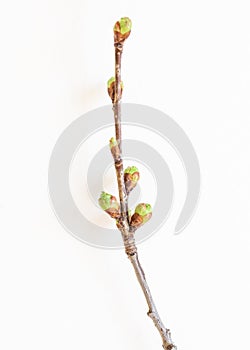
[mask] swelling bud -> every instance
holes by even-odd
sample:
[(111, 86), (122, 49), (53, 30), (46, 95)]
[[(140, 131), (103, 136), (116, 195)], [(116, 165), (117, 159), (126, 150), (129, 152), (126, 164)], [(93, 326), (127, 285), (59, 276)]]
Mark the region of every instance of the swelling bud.
[(120, 158), (120, 151), (118, 143), (116, 139), (117, 138), (112, 137), (109, 142), (110, 149), (112, 154), (113, 158), (116, 159)]
[(113, 218), (118, 219), (120, 215), (119, 206), (119, 204), (115, 196), (114, 196), (103, 191), (101, 194), (99, 199), (98, 202), (101, 208), (108, 214)]
[(124, 180), (127, 193), (128, 194), (134, 189), (138, 182), (140, 177), (140, 174), (137, 167), (133, 166), (129, 167), (127, 167), (124, 172)]
[(151, 218), (152, 214), (152, 208), (150, 204), (142, 203), (139, 203), (135, 209), (135, 212), (131, 218), (130, 224), (131, 228), (135, 231), (136, 230), (144, 224)]
[[(112, 101), (113, 104), (115, 100), (115, 77), (111, 77), (108, 81), (107, 83), (107, 87), (108, 93)], [(123, 90), (123, 83), (121, 80), (120, 85), (120, 98), (118, 99), (121, 99)]]
[(128, 17), (124, 17), (115, 23), (113, 30), (114, 30), (114, 39), (115, 43), (119, 43), (123, 44), (123, 42), (129, 37), (131, 30), (132, 26), (132, 22)]

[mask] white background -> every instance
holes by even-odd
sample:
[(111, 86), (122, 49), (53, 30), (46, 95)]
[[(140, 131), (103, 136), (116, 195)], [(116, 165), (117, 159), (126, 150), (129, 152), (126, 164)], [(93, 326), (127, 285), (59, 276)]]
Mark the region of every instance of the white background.
[(209, 1), (113, 1), (47, 0), (41, 1), (2, 1), (0, 25), (1, 41), (1, 115), (0, 146), (1, 158), (0, 211), (1, 215), (0, 278), (0, 348), (4, 350), (23, 349), (27, 350), (134, 349), (161, 349), (160, 337), (146, 315), (147, 308), (129, 262), (122, 251), (110, 251), (94, 249), (81, 243), (64, 231), (51, 210), (47, 190), (47, 171), (50, 154), (59, 135), (72, 121), (85, 112), (109, 103), (106, 91), (106, 81), (113, 72), (112, 26), (122, 16), (130, 16), (133, 21), (133, 31), (126, 45), (123, 63), (123, 79), (125, 83), (124, 101), (145, 104), (160, 109), (175, 119), (188, 134), (198, 154), (202, 176), (202, 192), (198, 209), (191, 223), (180, 236), (166, 235), (164, 227), (152, 238), (140, 246), (140, 256), (159, 310), (180, 350), (249, 349), (249, 291), (250, 167), (249, 155), (250, 69), (250, 26), (248, 1), (213, 0)]

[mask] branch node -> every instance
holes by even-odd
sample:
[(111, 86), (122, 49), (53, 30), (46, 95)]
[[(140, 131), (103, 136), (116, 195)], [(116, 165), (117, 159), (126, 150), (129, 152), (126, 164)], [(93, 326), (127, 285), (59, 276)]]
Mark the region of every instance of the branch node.
[(125, 251), (128, 256), (132, 256), (136, 254), (137, 253), (137, 249), (135, 243), (134, 235), (133, 232), (128, 232), (127, 234), (123, 235), (124, 244), (125, 248)]

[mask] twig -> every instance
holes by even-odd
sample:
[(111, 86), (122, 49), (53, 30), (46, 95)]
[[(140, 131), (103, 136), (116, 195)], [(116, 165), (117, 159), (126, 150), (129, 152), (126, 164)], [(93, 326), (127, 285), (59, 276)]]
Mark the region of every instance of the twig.
[[(121, 117), (121, 98), (122, 94), (121, 73), (121, 58), (123, 50), (123, 46), (125, 39), (129, 36), (131, 27), (131, 21), (127, 18), (123, 18), (118, 22), (116, 22), (114, 29), (115, 63), (115, 78), (113, 78), (109, 81), (108, 90), (113, 103), (113, 108), (115, 124), (116, 139), (112, 138), (110, 141), (111, 152), (113, 156), (117, 179), (120, 203), (120, 206), (118, 210), (118, 204), (112, 207), (112, 215), (117, 219), (117, 226), (121, 233), (123, 240), (126, 253), (134, 269), (137, 278), (145, 297), (149, 308), (148, 315), (151, 318), (160, 334), (163, 342), (162, 346), (166, 350), (176, 349), (176, 347), (172, 341), (169, 329), (166, 329), (158, 313), (149, 288), (142, 268), (139, 261), (137, 249), (134, 236), (136, 230), (142, 223), (141, 216), (137, 213), (134, 214), (131, 219), (129, 218), (128, 207), (128, 194), (130, 190), (126, 189), (126, 185), (124, 180), (122, 150)], [(144, 222), (150, 218), (152, 214), (151, 213), (144, 215)], [(110, 209), (106, 209), (106, 205), (102, 207), (110, 214)], [(122, 26), (125, 26), (125, 30), (122, 30)], [(115, 209), (115, 216), (113, 213)]]
[(138, 280), (142, 289), (148, 305), (149, 309), (148, 313), (147, 314), (153, 321), (162, 338), (163, 344), (163, 348), (167, 350), (176, 349), (176, 347), (173, 343), (171, 338), (171, 334), (169, 329), (166, 329), (162, 321), (161, 320), (155, 305), (148, 285), (145, 276), (144, 272), (140, 264), (138, 256), (138, 253), (133, 254), (135, 255), (129, 256), (128, 256), (133, 266)]

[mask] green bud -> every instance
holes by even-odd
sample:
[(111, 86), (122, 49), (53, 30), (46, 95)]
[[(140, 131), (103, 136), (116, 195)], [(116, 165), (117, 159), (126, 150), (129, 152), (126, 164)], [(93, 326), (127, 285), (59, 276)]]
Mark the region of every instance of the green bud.
[(130, 226), (133, 231), (135, 231), (144, 224), (151, 218), (152, 214), (152, 209), (150, 204), (140, 203), (140, 205), (139, 203), (135, 209), (135, 212), (131, 218), (130, 222)]
[(130, 166), (132, 167), (127, 167), (124, 172), (125, 173), (134, 174), (132, 173), (139, 172), (137, 167), (135, 166)]
[(111, 195), (107, 193), (106, 193), (103, 191), (100, 196), (100, 197), (98, 201), (100, 206), (103, 210), (107, 210), (110, 206), (111, 199)]
[[(116, 78), (112, 77), (108, 80), (107, 85), (107, 87), (108, 93), (113, 103), (114, 103), (115, 95), (115, 79)], [(120, 83), (120, 99), (122, 96), (123, 88), (124, 86), (122, 80)]]
[(121, 21), (116, 22), (115, 26), (114, 27), (114, 31), (116, 31), (122, 34), (123, 35), (131, 31), (132, 26), (132, 22), (128, 17), (124, 17), (119, 20)]
[(125, 40), (126, 39), (127, 39), (130, 34), (132, 26), (132, 24), (131, 20), (127, 17), (124, 17), (119, 20), (121, 21), (117, 21), (114, 26), (113, 31), (114, 29), (114, 38), (115, 44), (123, 44)]
[(102, 209), (105, 210), (112, 208), (118, 209), (119, 207), (119, 205), (115, 197), (110, 194), (107, 193), (103, 191), (100, 196), (99, 200), (99, 204)]
[(112, 137), (109, 142), (110, 148), (114, 147), (118, 145), (116, 138)]
[(114, 159), (115, 160), (119, 158), (120, 156), (120, 150), (117, 140), (113, 137), (112, 137), (109, 142), (110, 149), (113, 157)]
[(111, 77), (108, 81), (107, 83), (107, 87), (110, 88), (112, 83), (115, 82), (115, 77)]
[(127, 167), (124, 172), (124, 180), (127, 193), (128, 194), (134, 189), (137, 184), (138, 181), (140, 177), (140, 174), (137, 167), (133, 166), (129, 167)]
[(114, 196), (103, 191), (100, 196), (99, 200), (98, 201), (101, 208), (111, 216), (111, 217), (116, 219), (119, 218), (120, 213), (119, 210), (119, 204), (115, 196)]
[(150, 204), (140, 203), (140, 205), (139, 203), (135, 209), (135, 213), (136, 213), (143, 217), (144, 216), (150, 213), (152, 213), (152, 208)]

